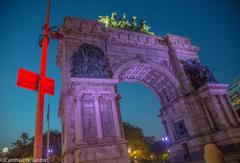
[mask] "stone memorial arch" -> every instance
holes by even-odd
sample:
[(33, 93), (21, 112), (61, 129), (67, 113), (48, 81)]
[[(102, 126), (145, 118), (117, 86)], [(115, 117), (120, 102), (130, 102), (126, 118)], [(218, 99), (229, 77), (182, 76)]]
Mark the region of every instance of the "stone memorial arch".
[(171, 162), (203, 162), (204, 145), (210, 143), (216, 144), (223, 152), (226, 160), (233, 161), (240, 159), (239, 153), (240, 147), (240, 121), (235, 111), (230, 104), (227, 93), (227, 89), (228, 85), (217, 83), (209, 70), (201, 65), (198, 54), (199, 48), (191, 44), (188, 38), (170, 34), (163, 36), (156, 36), (127, 30), (112, 28), (106, 28), (97, 21), (87, 20), (70, 17), (66, 17), (60, 31), (64, 34), (64, 38), (59, 42), (57, 56), (57, 63), (61, 70), (61, 91), (59, 107), (59, 116), (61, 120), (62, 128), (62, 157), (64, 163), (129, 163), (128, 152), (121, 119), (119, 102), (120, 97), (116, 89), (116, 84), (121, 81), (136, 81), (143, 84), (155, 92), (160, 101), (162, 106), (159, 110), (161, 120), (167, 134), (170, 139), (169, 149)]

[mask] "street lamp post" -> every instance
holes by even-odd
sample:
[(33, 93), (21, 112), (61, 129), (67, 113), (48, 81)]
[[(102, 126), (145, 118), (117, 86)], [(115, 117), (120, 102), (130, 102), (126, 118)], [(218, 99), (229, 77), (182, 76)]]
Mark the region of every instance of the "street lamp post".
[(168, 152), (168, 145), (169, 139), (166, 135), (166, 137), (164, 137), (161, 139), (164, 143), (165, 146)]
[(38, 159), (42, 158), (42, 148), (43, 130), (43, 121), (44, 103), (44, 90), (45, 84), (46, 70), (46, 66), (47, 52), (49, 39), (48, 34), (49, 36), (49, 24), (50, 6), (50, 0), (48, 0), (48, 7), (47, 11), (45, 28), (43, 42), (42, 52), (40, 69), (39, 80), (37, 107), (36, 114), (35, 130), (34, 147), (34, 152), (33, 157), (34, 159)]
[[(169, 152), (168, 146), (169, 138), (166, 136), (161, 139), (163, 142), (167, 152)], [(165, 160), (162, 161), (165, 163)]]
[(42, 158), (42, 153), (43, 131), (43, 125), (44, 103), (44, 94), (54, 95), (54, 87), (55, 83), (53, 79), (47, 77), (46, 74), (46, 70), (47, 52), (49, 40), (49, 32), (52, 39), (56, 39), (58, 40), (63, 38), (63, 35), (61, 34), (57, 31), (51, 31), (49, 23), (50, 13), (50, 0), (48, 0), (48, 4), (46, 17), (46, 21), (44, 27), (44, 32), (43, 37), (40, 41), (40, 45), (42, 49), (42, 52), (40, 66), (40, 73), (38, 74), (22, 68), (20, 68), (18, 73), (17, 86), (36, 91), (38, 91), (37, 105), (36, 110), (35, 128), (34, 141), (34, 147), (33, 158), (37, 160)]

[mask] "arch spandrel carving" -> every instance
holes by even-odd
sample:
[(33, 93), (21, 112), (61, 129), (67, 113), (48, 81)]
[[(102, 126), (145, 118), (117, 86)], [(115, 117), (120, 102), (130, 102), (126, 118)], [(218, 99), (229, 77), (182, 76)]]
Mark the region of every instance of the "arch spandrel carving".
[(107, 57), (106, 57), (104, 53), (101, 49), (90, 44), (84, 43), (77, 49), (77, 50), (69, 59), (69, 63), (71, 67), (70, 74), (71, 72), (71, 77), (88, 78), (111, 78), (111, 72)]
[(168, 78), (171, 74), (166, 72), (166, 70), (160, 68), (156, 69), (157, 68), (150, 66), (152, 65), (136, 63), (128, 66), (124, 66), (124, 68), (121, 68), (121, 72), (119, 74), (115, 74), (114, 78), (119, 78), (120, 81), (127, 81), (131, 82), (136, 81), (142, 83), (148, 87), (156, 93), (160, 100), (163, 105), (165, 105), (174, 101), (178, 97), (182, 94), (178, 90), (179, 88), (177, 80), (171, 80), (175, 78), (174, 77)]

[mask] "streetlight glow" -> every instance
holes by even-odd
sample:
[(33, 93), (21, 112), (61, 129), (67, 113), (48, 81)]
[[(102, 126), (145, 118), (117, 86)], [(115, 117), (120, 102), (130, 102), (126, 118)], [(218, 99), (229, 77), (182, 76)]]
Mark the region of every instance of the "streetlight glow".
[(53, 153), (53, 150), (52, 149), (48, 149), (47, 153), (48, 152), (49, 153)]
[(2, 151), (4, 152), (2, 153), (7, 153), (9, 151), (8, 147), (4, 147)]

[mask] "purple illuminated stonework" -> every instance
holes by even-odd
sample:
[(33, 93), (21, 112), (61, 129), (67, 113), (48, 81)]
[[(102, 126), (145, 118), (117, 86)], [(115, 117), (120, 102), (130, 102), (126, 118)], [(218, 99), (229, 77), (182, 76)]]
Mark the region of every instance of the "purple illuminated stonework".
[[(62, 155), (64, 163), (93, 163), (97, 162), (112, 163), (129, 163), (128, 152), (121, 119), (118, 94), (116, 88), (116, 84), (120, 81), (139, 82), (145, 85), (156, 93), (162, 105), (160, 109), (160, 117), (165, 128), (167, 136), (163, 141), (167, 141), (171, 162), (204, 162), (203, 153), (204, 145), (210, 143), (215, 143), (223, 152), (226, 161), (235, 161), (240, 159), (239, 150), (240, 144), (240, 121), (228, 98), (227, 89), (228, 85), (214, 82), (212, 74), (201, 66), (198, 54), (199, 48), (191, 44), (190, 39), (180, 36), (168, 34), (164, 36), (154, 36), (142, 33), (120, 29), (106, 28), (96, 21), (79, 19), (70, 17), (65, 17), (64, 24), (61, 29), (65, 39), (59, 41), (57, 59), (57, 63), (61, 69), (61, 94), (59, 111), (59, 115), (62, 125)], [(191, 66), (185, 68), (186, 62), (193, 61), (197, 67)], [(201, 79), (199, 83), (193, 83)]]

